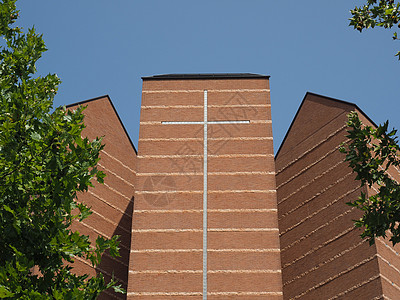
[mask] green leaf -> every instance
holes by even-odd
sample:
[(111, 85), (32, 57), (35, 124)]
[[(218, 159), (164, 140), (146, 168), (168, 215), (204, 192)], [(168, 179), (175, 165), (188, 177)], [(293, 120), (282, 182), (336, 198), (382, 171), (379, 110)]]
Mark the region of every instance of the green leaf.
[(5, 286), (1, 285), (0, 286), (0, 298), (4, 298), (13, 297), (14, 295), (14, 293), (10, 292)]
[(41, 136), (39, 133), (35, 132), (34, 131), (31, 135), (31, 138), (36, 141), (40, 141), (42, 137)]

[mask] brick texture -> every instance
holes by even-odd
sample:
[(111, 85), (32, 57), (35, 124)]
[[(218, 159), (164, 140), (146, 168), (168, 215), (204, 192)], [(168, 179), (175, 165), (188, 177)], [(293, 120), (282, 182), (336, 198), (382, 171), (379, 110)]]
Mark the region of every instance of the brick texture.
[[(136, 162), (136, 152), (108, 96), (104, 96), (70, 106), (69, 109), (73, 109), (78, 105), (84, 105), (88, 107), (84, 110), (85, 117), (84, 122), (86, 126), (82, 134), (91, 140), (98, 136), (104, 136), (103, 141), (105, 147), (101, 153), (98, 168), (106, 174), (105, 185), (97, 184), (86, 193), (78, 195), (78, 200), (84, 202), (92, 208), (93, 214), (82, 222), (76, 222), (72, 229), (77, 230), (82, 234), (89, 235), (92, 242), (100, 235), (110, 238), (115, 235), (120, 235), (120, 253), (121, 257), (113, 258), (106, 253), (102, 256), (102, 261), (98, 268), (94, 269), (89, 262), (77, 259), (74, 265), (74, 271), (80, 274), (86, 273), (94, 275), (101, 271), (107, 281), (111, 279), (113, 273), (116, 279), (126, 290), (128, 286), (128, 272), (131, 237), (132, 216)], [(116, 294), (108, 289), (100, 295), (99, 299), (126, 299), (126, 295)]]
[[(343, 161), (344, 157), (338, 150), (339, 145), (346, 140), (346, 116), (350, 111), (357, 110), (364, 124), (372, 125), (368, 118), (355, 105), (325, 97), (312, 94), (307, 94), (289, 130), (276, 158), (276, 172), (279, 226), (280, 234), (284, 299), (397, 299), (400, 291), (400, 283), (398, 249), (393, 249), (384, 239), (378, 239), (375, 246), (369, 246), (367, 242), (359, 237), (361, 232), (353, 227), (353, 220), (361, 216), (361, 212), (346, 205), (346, 202), (356, 199), (362, 191), (371, 195), (374, 191), (361, 187), (355, 176)], [(397, 180), (399, 176), (398, 170), (388, 170)]]
[(144, 80), (143, 89), (138, 152), (135, 202), (132, 223), (132, 237), (128, 294), (128, 298), (141, 299), (201, 299), (203, 287), (203, 169), (204, 133), (202, 124), (162, 124), (163, 121), (204, 121), (204, 90), (208, 90), (208, 121), (227, 120), (251, 121), (249, 124), (208, 124), (208, 170), (207, 174), (208, 190), (208, 261), (208, 299), (281, 299), (282, 293), (276, 197), (269, 88), (268, 78), (252, 79), (196, 80)]

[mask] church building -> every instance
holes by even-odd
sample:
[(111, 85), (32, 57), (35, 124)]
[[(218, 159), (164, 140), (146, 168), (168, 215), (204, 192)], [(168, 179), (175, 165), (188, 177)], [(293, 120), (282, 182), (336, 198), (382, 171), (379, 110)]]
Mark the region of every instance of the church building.
[[(365, 124), (375, 125), (356, 105), (315, 94), (307, 93), (278, 152), (274, 158), (273, 145), (269, 76), (245, 73), (233, 74), (174, 74), (143, 77), (143, 83), (138, 150), (134, 147), (109, 97), (105, 96), (70, 105), (69, 109), (86, 104), (84, 134), (91, 138), (103, 136), (105, 145), (98, 167), (106, 173), (105, 183), (96, 185), (77, 199), (90, 205), (94, 213), (81, 223), (76, 223), (73, 228), (92, 237), (120, 235), (120, 257), (112, 258), (105, 252), (100, 266), (95, 271), (87, 261), (75, 259), (74, 271), (78, 273), (103, 273), (108, 280), (113, 275), (127, 291), (126, 296), (105, 290), (99, 299), (197, 299), (395, 299), (400, 293), (400, 262), (398, 250), (381, 238), (372, 246), (360, 239), (360, 231), (354, 228), (352, 220), (360, 217), (360, 212), (344, 203), (356, 198), (361, 191), (371, 194), (375, 191), (361, 188), (337, 148), (345, 141), (347, 113), (356, 110)], [(393, 178), (400, 179), (398, 170), (390, 170)]]

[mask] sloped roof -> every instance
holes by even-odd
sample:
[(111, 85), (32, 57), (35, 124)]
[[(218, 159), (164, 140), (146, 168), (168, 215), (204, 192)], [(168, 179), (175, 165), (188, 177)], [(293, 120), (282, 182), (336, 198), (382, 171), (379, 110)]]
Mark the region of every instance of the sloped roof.
[(353, 106), (355, 110), (356, 109), (375, 126), (377, 127), (377, 126), (374, 121), (373, 121), (369, 118), (367, 114), (364, 113), (362, 109), (361, 109), (354, 103), (342, 100), (341, 100), (326, 96), (310, 92), (307, 92), (304, 97), (292, 121), (290, 126), (286, 133), (284, 138), (281, 143), (277, 152), (275, 155), (275, 160), (276, 160), (286, 140), (288, 135), (292, 128), (301, 110), (304, 103), (310, 95), (311, 96), (315, 96), (321, 99), (322, 100), (333, 101), (339, 103), (341, 103), (346, 105)]
[(85, 100), (67, 105), (66, 108), (69, 108), (74, 106), (81, 105), (105, 98), (108, 99), (109, 103), (110, 103), (112, 108), (113, 108), (114, 112), (117, 117), (120, 124), (124, 131), (124, 132), (128, 139), (132, 147), (136, 154), (137, 154), (137, 151), (126, 129), (122, 121), (121, 120), (119, 115), (109, 96), (110, 95), (105, 95), (101, 96)]

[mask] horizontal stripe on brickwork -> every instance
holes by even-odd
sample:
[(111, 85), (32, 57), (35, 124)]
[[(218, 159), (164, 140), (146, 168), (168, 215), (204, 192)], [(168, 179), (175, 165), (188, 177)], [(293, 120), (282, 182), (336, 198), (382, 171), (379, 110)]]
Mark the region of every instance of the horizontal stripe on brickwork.
[[(160, 121), (155, 123), (145, 124), (140, 124), (139, 143), (140, 146), (142, 139), (151, 138), (203, 138), (203, 124), (162, 124)], [(270, 122), (265, 124), (261, 123), (251, 123), (249, 124), (221, 124), (223, 125), (210, 124), (210, 133), (209, 137), (215, 138), (220, 137), (268, 137), (272, 136), (272, 123)], [(141, 151), (139, 146), (139, 153), (141, 156), (143, 152)]]
[(107, 217), (104, 216), (104, 213), (102, 214), (91, 208), (92, 214), (88, 218), (84, 219), (83, 223), (98, 227), (99, 225), (101, 228), (106, 227), (112, 227), (116, 230), (117, 228), (122, 231), (128, 234), (130, 234), (131, 220), (133, 219), (129, 218), (124, 224), (119, 223), (120, 219), (114, 219), (118, 221), (119, 222), (116, 222)]
[[(212, 211), (207, 211), (208, 217), (208, 231), (247, 231), (251, 230), (258, 231), (263, 231), (278, 230), (276, 211), (265, 210), (259, 211), (252, 210), (248, 211), (235, 210), (233, 211)], [(143, 230), (152, 231), (198, 230), (202, 229), (203, 219), (203, 211), (196, 211), (161, 213), (144, 213), (134, 214), (133, 232), (143, 232)]]
[[(259, 270), (248, 270), (244, 269), (236, 270), (229, 270), (223, 269), (225, 270), (209, 270), (208, 269), (207, 274), (270, 274), (281, 273), (280, 269), (269, 270), (265, 269)], [(131, 274), (198, 274), (203, 272), (203, 270), (143, 270), (139, 271), (129, 270), (130, 275)]]
[(179, 191), (187, 191), (189, 192), (193, 190), (198, 191), (202, 190), (203, 186), (203, 175), (190, 175), (186, 176), (176, 175), (170, 176), (156, 175), (151, 176), (137, 176), (136, 181), (137, 188), (137, 192), (142, 191)]
[[(194, 297), (199, 296), (198, 300), (199, 299), (201, 299), (202, 293), (203, 292), (128, 292), (127, 295), (128, 298), (133, 297), (136, 299), (139, 297), (143, 300), (143, 297), (151, 297), (152, 300), (153, 299), (163, 299), (159, 297), (169, 297), (166, 299), (176, 299), (170, 297), (182, 297), (182, 299), (188, 299), (185, 297)], [(153, 297), (158, 297), (156, 298), (152, 298)]]
[[(76, 230), (81, 234), (89, 236), (90, 240), (93, 242), (98, 238), (96, 237), (101, 236), (111, 240), (112, 234), (108, 233), (110, 232), (105, 233), (101, 231), (94, 227), (84, 223), (85, 222), (74, 222), (71, 227), (72, 231)], [(126, 241), (122, 241), (119, 245), (119, 247), (129, 251), (129, 246), (126, 245), (130, 244)], [(125, 239), (128, 239), (128, 237), (124, 236)], [(102, 228), (103, 230), (106, 228)]]
[[(215, 297), (219, 296), (224, 297), (228, 296), (230, 297), (234, 296), (236, 300), (238, 296), (239, 297), (253, 297), (258, 296), (265, 297), (266, 296), (271, 297), (275, 296), (282, 297), (282, 292), (270, 292), (260, 291), (258, 292), (208, 292), (207, 295), (212, 297), (209, 299), (216, 299)], [(190, 293), (182, 292), (174, 292), (170, 293), (160, 292), (151, 293), (147, 292), (128, 292), (126, 296), (131, 297), (149, 296), (160, 297), (164, 296), (167, 297), (185, 297), (202, 296), (202, 292), (194, 292)], [(249, 298), (242, 298), (247, 300)], [(224, 298), (217, 298), (220, 299), (226, 299)], [(262, 298), (260, 299), (266, 299)]]
[[(101, 167), (99, 168), (105, 171), (104, 172), (106, 175), (111, 174), (117, 178), (122, 181), (126, 184), (134, 188), (134, 183), (128, 180), (127, 180), (120, 176), (116, 173), (110, 170), (106, 167), (100, 163), (97, 163), (97, 166)], [(130, 179), (133, 181), (133, 178)]]
[[(184, 125), (193, 126), (198, 126), (202, 124), (162, 124), (160, 119), (160, 121), (140, 121), (140, 126), (145, 125), (157, 125), (164, 126), (169, 125), (167, 126), (174, 125), (180, 126)], [(268, 124), (273, 122), (271, 120), (257, 119), (253, 119), (248, 121), (250, 121), (250, 123), (248, 124), (229, 124), (234, 127), (245, 126), (251, 126), (251, 124)], [(209, 126), (223, 126), (219, 124), (218, 124), (209, 124)], [(237, 121), (241, 121), (244, 119), (237, 119)], [(199, 118), (199, 122), (201, 122), (204, 120), (200, 120)], [(211, 122), (214, 120), (210, 120), (207, 122)], [(225, 127), (227, 124), (223, 124)], [(193, 121), (198, 121), (196, 120), (190, 120)]]
[[(340, 145), (338, 145), (323, 155), (316, 159), (313, 159), (311, 163), (307, 165), (303, 168), (299, 170), (295, 175), (290, 176), (292, 174), (293, 170), (288, 170), (282, 173), (280, 173), (279, 180), (279, 185), (278, 182), (278, 178), (277, 181), (277, 187), (278, 189), (286, 184), (287, 184), (292, 180), (299, 177), (299, 176), (303, 176), (300, 178), (303, 179), (305, 174), (307, 171), (312, 172), (313, 168), (317, 167), (320, 169), (330, 168), (326, 164), (331, 164), (341, 160), (343, 160), (343, 154), (340, 153), (338, 149), (339, 149)], [(282, 182), (282, 177), (286, 174), (291, 177)], [(325, 164), (317, 164), (323, 161)]]
[[(272, 140), (273, 138), (269, 136), (265, 137), (217, 137), (213, 138), (209, 136), (208, 141), (223, 141), (228, 140), (226, 141), (233, 140)], [(141, 141), (203, 141), (203, 138), (142, 138)]]
[(278, 230), (277, 213), (275, 212), (247, 212), (243, 211), (239, 212), (212, 212), (208, 211), (208, 226), (210, 231), (213, 228), (219, 228), (223, 229), (234, 228), (240, 229), (247, 228), (252, 228), (255, 230)]
[(400, 286), (392, 282), (389, 278), (382, 274), (380, 274), (380, 278), (382, 278), (382, 284), (384, 292), (389, 298), (390, 299), (396, 299), (396, 298), (399, 294), (400, 290)]
[(120, 160), (108, 152), (103, 149), (102, 148), (101, 152), (100, 152), (102, 156), (100, 157), (104, 158), (104, 155), (108, 156), (110, 158), (115, 161), (120, 165), (128, 170), (133, 173), (135, 173), (135, 170), (130, 166)]
[[(204, 118), (204, 111), (203, 107), (192, 107), (190, 108), (156, 108), (141, 110), (140, 118), (140, 122), (144, 124), (151, 122), (157, 122), (161, 123), (166, 122), (177, 122), (175, 121), (184, 122), (202, 122)], [(164, 126), (167, 126), (171, 124), (161, 124)]]
[(191, 249), (198, 249), (202, 247), (202, 232), (167, 232), (163, 233), (148, 233), (132, 234), (132, 247), (137, 250), (144, 249), (180, 249), (184, 248)]
[[(310, 185), (323, 179), (328, 183), (332, 182), (334, 180), (341, 180), (342, 176), (348, 173), (348, 170), (345, 168), (340, 168), (344, 165), (345, 166), (344, 161), (340, 161), (328, 169), (325, 170), (321, 173), (310, 180), (305, 182), (303, 181), (298, 182), (298, 186), (286, 186), (285, 189), (281, 188), (279, 190), (279, 197), (278, 206), (285, 201), (287, 201), (289, 198), (298, 193), (307, 187), (310, 192), (314, 191), (314, 189), (309, 187)], [(330, 175), (330, 177), (326, 176), (328, 179), (323, 178), (325, 175)], [(331, 171), (335, 170), (335, 172)]]
[[(312, 196), (303, 201), (296, 205), (297, 204), (290, 203), (282, 204), (278, 205), (280, 214), (279, 215), (279, 220), (281, 220), (285, 218), (297, 210), (304, 207), (307, 203), (309, 203), (325, 193), (347, 179), (350, 176), (354, 174), (351, 172), (342, 177), (331, 184), (325, 187), (316, 193), (312, 194)], [(285, 228), (288, 226), (283, 226), (281, 227)], [(291, 222), (290, 219), (286, 222)], [(291, 210), (286, 210), (289, 209)]]
[[(95, 193), (89, 190), (87, 193), (91, 195), (102, 202), (110, 207), (115, 210), (116, 210), (121, 213), (124, 214), (125, 217), (127, 217), (131, 218), (131, 215), (129, 214), (124, 210), (114, 204), (109, 202)], [(109, 199), (108, 197), (107, 199)], [(98, 205), (97, 203), (96, 205)]]
[[(283, 269), (284, 269), (290, 266), (298, 261), (303, 259), (307, 256), (311, 254), (325, 246), (337, 240), (355, 229), (354, 227), (351, 227), (344, 230), (332, 238), (331, 238), (316, 246), (311, 249), (303, 254), (295, 258), (291, 261), (286, 263), (283, 265)], [(285, 262), (288, 260), (282, 255), (282, 261)], [(293, 256), (288, 255), (288, 258)]]
[(164, 252), (156, 251), (147, 251), (133, 252), (135, 259), (130, 261), (130, 266), (129, 270), (136, 271), (141, 271), (150, 270), (154, 271), (159, 270), (202, 270), (202, 251), (186, 251), (187, 249), (184, 251), (174, 251), (170, 252), (162, 251)]
[[(386, 281), (390, 282), (391, 286), (397, 290), (397, 294), (399, 293), (400, 287), (400, 278), (399, 269), (392, 263), (396, 260), (390, 260), (390, 261), (381, 256), (382, 255), (377, 254), (379, 266), (379, 270), (382, 277)], [(384, 288), (383, 291), (387, 296), (392, 297), (396, 294), (392, 292), (390, 292)]]
[[(320, 146), (307, 152), (301, 159), (297, 160), (283, 170), (279, 171), (277, 178), (277, 182), (279, 186), (283, 185), (291, 180), (291, 179), (303, 174), (318, 163), (322, 161), (323, 163), (328, 165), (345, 159), (343, 154), (339, 152), (339, 148), (343, 142), (343, 138), (339, 135), (336, 135), (332, 137), (332, 139), (319, 145)], [(329, 159), (325, 158), (329, 157)]]
[[(208, 228), (207, 231), (210, 232), (264, 232), (270, 232), (279, 231), (279, 229), (277, 228)], [(173, 232), (177, 233), (184, 232), (203, 232), (203, 230), (201, 229), (184, 228), (174, 229), (158, 229), (154, 228), (156, 229), (133, 229), (132, 232), (135, 233), (156, 233)]]
[(262, 248), (279, 248), (279, 242), (278, 231), (260, 231), (238, 232), (232, 231), (234, 232), (208, 232), (208, 246), (210, 249), (214, 249), (251, 248), (259, 249)]
[[(115, 268), (116, 271), (120, 271), (114, 274), (117, 280), (121, 283), (125, 285), (127, 284), (127, 280), (122, 278), (123, 277), (127, 277), (120, 274), (119, 273), (123, 272), (128, 270), (125, 268), (121, 268), (120, 264), (119, 262), (114, 260), (114, 263), (120, 267)], [(94, 273), (92, 270), (91, 272), (91, 276), (96, 276), (97, 272), (98, 271), (110, 277), (112, 277), (114, 272), (114, 270), (110, 271), (107, 271), (99, 266), (97, 267), (96, 267)], [(91, 262), (84, 259), (83, 258), (74, 256), (74, 259), (87, 266), (88, 268), (83, 272), (87, 272), (88, 270), (93, 268), (92, 264)]]
[(150, 106), (193, 106), (204, 107), (204, 91), (197, 90), (199, 91), (188, 93), (189, 92), (173, 93), (142, 93), (141, 110), (143, 107)]
[[(162, 93), (204, 93), (204, 89), (175, 89), (173, 90), (143, 90), (142, 92), (143, 94)], [(241, 92), (268, 92), (271, 90), (267, 89), (206, 89), (210, 94), (211, 96), (211, 93), (229, 93), (236, 92), (234, 93)]]
[[(204, 107), (204, 105), (146, 105), (142, 105), (141, 108), (141, 110), (145, 110), (160, 109), (184, 109), (199, 108), (203, 109)], [(204, 100), (202, 99), (201, 99), (202, 101)]]
[(208, 106), (208, 121), (234, 120), (271, 120), (271, 111), (270, 107), (254, 107), (245, 105), (233, 107), (228, 104), (227, 106), (212, 107)]
[(159, 231), (162, 232), (176, 232), (179, 230), (201, 230), (203, 226), (203, 216), (202, 212), (188, 212), (186, 213), (171, 213), (167, 215), (165, 214), (134, 214), (134, 221), (132, 225), (132, 232), (146, 232), (144, 231), (153, 232)]
[[(213, 154), (215, 155), (210, 154), (209, 153), (208, 158), (225, 158), (252, 157), (273, 157), (273, 154), (219, 154)], [(199, 155), (190, 155), (192, 154), (184, 155), (186, 154), (178, 155), (175, 154), (171, 155), (139, 155), (138, 157), (139, 159), (150, 158), (181, 158), (190, 157), (203, 158), (203, 155), (197, 154)]]
[(193, 292), (195, 291), (200, 292), (202, 289), (202, 273), (183, 273), (161, 274), (139, 274), (129, 273), (128, 290), (131, 292), (176, 292)]
[(94, 187), (89, 187), (89, 191), (96, 194), (101, 195), (102, 195), (102, 199), (103, 198), (109, 199), (109, 202), (118, 207), (122, 209), (124, 209), (130, 202), (132, 198), (134, 193), (134, 189), (130, 187), (125, 190), (126, 191), (121, 192), (115, 188), (118, 188), (111, 182), (112, 185), (109, 184), (110, 180), (108, 182), (104, 182), (103, 184), (98, 183), (94, 183)]
[[(351, 288), (354, 285), (351, 285), (354, 281), (370, 274), (374, 277), (378, 270), (374, 268), (376, 255), (374, 255), (360, 262), (355, 265), (349, 267), (345, 270), (335, 274), (302, 292), (298, 291), (291, 299), (297, 299), (302, 297), (315, 291), (314, 296), (310, 295), (307, 297), (314, 297), (318, 295), (324, 295), (326, 298), (330, 294), (336, 294), (338, 289), (346, 288), (346, 285), (350, 285)], [(340, 288), (338, 285), (334, 288), (329, 288), (329, 284), (339, 280), (340, 278)], [(351, 277), (346, 279), (341, 278), (348, 274)], [(353, 272), (357, 273), (351, 276), (349, 274)], [(324, 290), (329, 291), (329, 294), (324, 292)]]
[(271, 190), (275, 188), (275, 178), (274, 174), (265, 173), (260, 175), (256, 174), (250, 174), (246, 175), (238, 174), (234, 176), (226, 175), (218, 175), (208, 176), (208, 188), (210, 191), (214, 191), (218, 189), (225, 190), (233, 189), (244, 190)]
[(105, 182), (101, 185), (96, 185), (97, 189), (94, 190), (98, 191), (99, 187), (98, 189), (99, 186), (104, 186), (106, 187), (113, 192), (121, 196), (125, 199), (129, 201), (130, 202), (132, 198), (132, 196), (128, 196), (128, 195), (132, 195), (134, 194), (134, 190), (124, 191), (129, 193), (123, 193), (116, 189), (115, 186), (112, 186)]
[(333, 223), (337, 221), (340, 221), (341, 218), (346, 217), (349, 213), (353, 212), (354, 208), (349, 209), (343, 213), (336, 216), (332, 219), (319, 226), (313, 230), (308, 232), (307, 234), (296, 240), (289, 238), (285, 240), (290, 241), (291, 241), (291, 243), (284, 247), (282, 247), (282, 251), (285, 251), (306, 239), (309, 238), (320, 230), (324, 229), (328, 226), (333, 226), (332, 222)]
[[(159, 210), (153, 209), (155, 210), (135, 210), (135, 214), (142, 213), (158, 213), (162, 214), (177, 213), (201, 213), (204, 211), (200, 209), (198, 210), (180, 210), (174, 209), (176, 210), (164, 209)], [(207, 212), (277, 212), (277, 209), (208, 209)]]
[[(301, 258), (298, 264), (296, 263), (290, 264), (290, 266), (286, 266), (283, 272), (283, 281), (286, 282), (299, 276), (315, 267), (322, 266), (330, 262), (335, 255), (344, 252), (348, 249), (350, 249), (361, 241), (359, 237), (361, 233), (360, 230), (353, 230), (342, 235), (342, 239), (337, 239), (332, 241), (324, 246), (317, 252), (313, 252)], [(358, 255), (361, 260), (370, 256), (376, 253), (373, 247), (369, 247), (368, 243), (363, 243), (358, 245), (360, 254)], [(296, 258), (289, 258), (286, 260), (282, 260), (282, 266), (289, 262)], [(319, 277), (316, 275), (312, 275), (312, 277)], [(298, 257), (299, 253), (295, 256)], [(332, 264), (333, 267), (335, 264)], [(314, 274), (318, 274), (318, 272)]]
[(223, 252), (209, 251), (208, 254), (208, 266), (209, 270), (225, 270), (240, 269), (263, 270), (281, 270), (280, 256), (278, 252), (237, 252), (227, 251)]
[[(166, 109), (173, 108), (178, 109), (199, 108), (203, 108), (204, 106), (202, 94), (197, 95), (197, 97), (191, 97), (189, 98), (184, 94), (180, 95), (174, 95), (172, 98), (168, 95), (158, 95), (158, 97), (146, 95), (143, 96), (141, 110), (158, 109)], [(255, 95), (253, 93), (252, 97), (255, 101), (249, 103), (249, 101), (244, 101), (241, 99), (236, 99), (239, 101), (232, 101), (226, 100), (226, 95), (223, 95), (223, 99), (220, 98), (222, 94), (216, 95), (211, 103), (219, 103), (217, 104), (208, 104), (208, 108), (244, 107), (251, 108), (269, 108), (272, 106), (266, 103), (265, 98), (266, 94), (264, 93), (258, 97), (254, 97)], [(169, 104), (162, 104), (167, 103)]]
[(239, 291), (241, 292), (208, 292), (207, 295), (212, 296), (225, 296), (223, 297), (230, 296), (235, 296), (235, 300), (236, 299), (238, 299), (236, 297), (245, 296), (243, 297), (256, 296), (267, 296), (269, 297), (274, 296), (278, 296), (280, 297), (284, 294), (281, 292), (268, 292), (264, 291), (254, 292), (243, 292)]
[[(169, 122), (173, 121), (186, 122), (202, 122), (204, 119), (204, 111), (202, 106), (188, 106), (184, 107), (164, 107), (160, 108), (156, 107), (151, 107), (151, 109), (144, 109), (142, 108), (140, 121), (145, 124), (148, 122)], [(208, 106), (208, 122), (216, 121), (235, 120), (271, 120), (270, 107), (264, 106), (255, 106), (242, 105), (240, 106), (220, 105), (216, 107)]]
[[(207, 251), (210, 252), (232, 252), (241, 253), (239, 252), (248, 253), (253, 253), (276, 252), (280, 252), (280, 248), (244, 248), (226, 249), (228, 248), (222, 249), (216, 249), (208, 248)], [(151, 252), (158, 253), (172, 253), (177, 252), (175, 253), (192, 252), (201, 252), (204, 250), (199, 248), (200, 249), (139, 249), (141, 250), (135, 249), (131, 249), (131, 253), (153, 253)]]
[[(361, 265), (375, 255), (373, 251), (369, 251), (368, 256), (363, 253), (361, 256), (358, 252), (366, 248), (365, 244), (361, 247), (357, 248), (353, 248), (353, 250), (349, 251), (338, 257), (334, 260), (332, 260), (316, 269), (314, 269), (306, 275), (290, 282), (290, 284), (284, 284), (285, 289), (293, 291), (292, 293), (298, 293), (294, 291), (305, 291), (312, 288), (316, 286), (320, 286), (321, 282), (325, 283), (330, 282), (339, 277), (337, 274), (341, 274), (342, 275), (348, 272)], [(336, 291), (341, 291), (341, 289), (337, 289)], [(377, 269), (375, 273), (379, 273)]]
[[(214, 176), (223, 175), (229, 176), (242, 175), (273, 175), (276, 173), (273, 171), (234, 171), (230, 172), (208, 172), (207, 175), (210, 176), (216, 175)], [(136, 177), (137, 176), (187, 176), (203, 176), (203, 172), (192, 172), (174, 173), (170, 172), (168, 173), (137, 173)]]
[[(172, 140), (158, 141), (144, 141), (139, 139), (139, 150), (141, 154), (152, 155), (199, 155), (203, 153), (203, 146), (204, 146), (202, 141), (176, 141)], [(139, 171), (141, 167), (139, 163)]]
[[(95, 212), (103, 216), (107, 216), (108, 219), (113, 220), (113, 222), (120, 222), (122, 218), (125, 220), (127, 220), (126, 223), (120, 225), (126, 228), (131, 228), (131, 219), (132, 217), (130, 213), (112, 205), (104, 199), (91, 192), (84, 193), (84, 199), (82, 196), (82, 200), (85, 204), (90, 207), (95, 207)], [(80, 196), (77, 202), (81, 202)], [(125, 210), (129, 209), (127, 206)]]
[(301, 122), (303, 123), (299, 126), (292, 126), (289, 134), (290, 138), (285, 140), (285, 145), (282, 146), (279, 152), (279, 163), (277, 160), (277, 170), (280, 170), (292, 162), (305, 154), (311, 149), (319, 148), (321, 144), (329, 141), (333, 139), (345, 139), (347, 116), (348, 112), (341, 110), (338, 112), (324, 114), (324, 108), (321, 108), (322, 112), (316, 114), (315, 110), (318, 104), (314, 103), (309, 105), (309, 117), (305, 117), (304, 111), (296, 120), (296, 123)]
[[(358, 251), (362, 251), (364, 249), (357, 249), (362, 245), (366, 246), (365, 245), (365, 244), (367, 240), (362, 240), (357, 243), (344, 250), (337, 253), (333, 256), (326, 260), (317, 264), (313, 267), (309, 269), (294, 277), (289, 278), (291, 279), (290, 280), (284, 281), (283, 285), (284, 287), (291, 284), (296, 281), (304, 277), (304, 276), (308, 276), (310, 273), (318, 271), (319, 272), (324, 272), (318, 270), (322, 268), (326, 265), (333, 262), (337, 265), (339, 265), (339, 264), (336, 260), (340, 259), (343, 256), (349, 253), (349, 255), (353, 256), (354, 257), (358, 257), (351, 251), (356, 250), (358, 253)], [(287, 273), (285, 277), (290, 277), (289, 275), (292, 275)], [(313, 274), (314, 278), (315, 278), (319, 277), (315, 274), (314, 275)]]
[[(392, 245), (387, 244), (387, 242), (381, 238), (376, 238), (378, 239), (375, 239), (377, 250), (378, 255), (380, 256), (386, 261), (390, 262), (391, 267), (392, 266), (398, 270), (400, 270), (400, 264), (399, 253), (396, 248), (394, 250)], [(400, 273), (398, 276), (396, 276), (398, 280), (400, 277)], [(398, 248), (398, 244), (394, 247)]]
[[(344, 211), (349, 212), (348, 207), (345, 203), (357, 198), (359, 195), (359, 188), (355, 188), (346, 192), (338, 197), (334, 199), (330, 198), (331, 201), (324, 205), (325, 206), (315, 208), (311, 207), (309, 211), (308, 215), (303, 216), (303, 218), (299, 220), (298, 215), (295, 216), (298, 217), (284, 228), (283, 229), (281, 225), (281, 236), (283, 236), (287, 233), (294, 230), (308, 221), (310, 223), (312, 218), (314, 218), (311, 227), (307, 227), (307, 232), (318, 226), (318, 223), (325, 222), (331, 220), (332, 210), (335, 211), (335, 218), (339, 217)], [(293, 237), (290, 237), (288, 239), (292, 241)], [(297, 219), (299, 222), (294, 223)]]
[[(181, 109), (194, 108), (204, 108), (204, 105), (181, 105), (177, 104), (179, 105), (143, 105), (139, 108), (144, 110), (153, 109), (162, 109), (177, 108)], [(243, 104), (228, 104), (230, 105), (222, 104), (216, 104), (212, 105), (212, 104), (207, 105), (208, 108), (219, 108), (234, 107), (232, 108), (242, 107), (259, 108), (257, 107), (266, 108), (271, 107), (271, 104), (249, 104), (245, 103)]]
[[(308, 193), (304, 192), (297, 196), (296, 203), (290, 204), (290, 202), (283, 203), (279, 205), (280, 219), (280, 227), (282, 228), (282, 232), (288, 228), (295, 224), (296, 220), (305, 218), (314, 212), (325, 207), (335, 199), (342, 197), (349, 191), (360, 191), (360, 187), (354, 184), (355, 182), (351, 180), (345, 180), (350, 178), (354, 175), (350, 172), (327, 186), (318, 187), (317, 191), (314, 190), (314, 193)], [(291, 218), (287, 218), (290, 214)], [(355, 185), (357, 188), (353, 189)]]
[(377, 254), (378, 260), (378, 261), (382, 261), (387, 267), (390, 271), (384, 272), (386, 271), (382, 268), (380, 268), (380, 273), (388, 276), (388, 278), (390, 278), (393, 283), (395, 283), (399, 284), (399, 278), (400, 270), (395, 266), (388, 260), (381, 256), (382, 255)]
[[(251, 189), (247, 190), (231, 190), (228, 189), (224, 190), (208, 190), (208, 194), (216, 193), (216, 194), (229, 192), (234, 193), (274, 193), (277, 191), (275, 190), (255, 190)], [(204, 192), (201, 190), (196, 190), (192, 191), (188, 190), (189, 191), (183, 190), (164, 190), (154, 191), (140, 190), (135, 193), (140, 194), (150, 194), (169, 193), (173, 194), (178, 193), (194, 193), (201, 194)]]
[(202, 208), (203, 191), (197, 192), (194, 193), (190, 191), (182, 192), (165, 193), (142, 191), (138, 191), (135, 195), (135, 208), (134, 215), (136, 210), (157, 210), (168, 209), (175, 210), (173, 209), (188, 210), (201, 210)]
[(208, 282), (208, 292), (212, 293), (233, 292), (257, 292), (261, 291), (266, 292), (281, 292), (282, 289), (281, 284), (281, 272), (277, 273), (255, 273), (251, 274), (241, 273), (223, 273), (207, 274)]
[(300, 253), (308, 253), (315, 248), (319, 248), (318, 243), (325, 243), (345, 231), (351, 226), (355, 226), (353, 220), (355, 217), (360, 215), (357, 210), (353, 210), (346, 218), (334, 221), (335, 226), (325, 227), (311, 235), (310, 240), (304, 239), (300, 241), (292, 246), (288, 248), (282, 249), (282, 260), (287, 261), (291, 258), (296, 257)]
[[(328, 141), (338, 141), (334, 144), (339, 144), (339, 141), (343, 139), (342, 135), (339, 133), (343, 133), (343, 137), (346, 132), (347, 125), (344, 125), (332, 132), (324, 138), (321, 140), (317, 142), (314, 141), (313, 146), (309, 148), (300, 153), (296, 158), (292, 159), (291, 159), (282, 166), (278, 165), (278, 160), (277, 163), (277, 174), (279, 174), (289, 167), (295, 163), (300, 160), (308, 154), (318, 148), (323, 144), (327, 144)], [(281, 161), (281, 155), (284, 155), (280, 153), (279, 156), (279, 161)]]
[[(377, 293), (381, 290), (381, 286), (379, 278), (381, 276), (377, 275), (374, 275), (369, 278), (361, 282), (359, 282), (348, 289), (339, 293), (336, 295), (328, 299), (329, 300), (339, 299), (343, 297), (343, 296), (350, 297), (347, 299), (363, 299), (356, 295), (355, 296), (351, 295), (351, 293), (356, 290), (362, 289), (363, 290), (362, 297), (367, 296), (367, 297)], [(379, 295), (371, 299), (372, 300), (390, 299), (380, 294)], [(375, 281), (376, 283), (373, 287), (369, 288), (366, 287), (367, 284), (368, 286), (371, 282)]]
[(229, 105), (224, 104), (220, 105), (218, 104), (212, 105), (214, 104), (210, 104), (209, 103), (208, 108), (224, 108), (228, 107), (239, 108), (245, 107), (250, 108), (269, 108), (272, 106), (269, 104), (252, 104), (245, 103), (241, 104), (227, 104)]
[(149, 138), (203, 138), (204, 134), (203, 133), (204, 124), (162, 124), (160, 120), (159, 122), (149, 122), (146, 124), (140, 124), (139, 141), (139, 154), (146, 153), (141, 150), (140, 146), (142, 142), (142, 139)]

